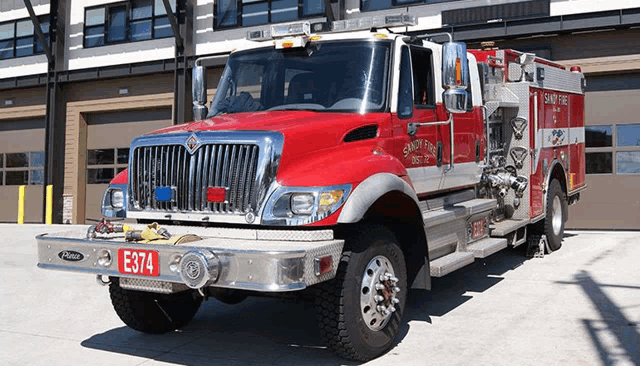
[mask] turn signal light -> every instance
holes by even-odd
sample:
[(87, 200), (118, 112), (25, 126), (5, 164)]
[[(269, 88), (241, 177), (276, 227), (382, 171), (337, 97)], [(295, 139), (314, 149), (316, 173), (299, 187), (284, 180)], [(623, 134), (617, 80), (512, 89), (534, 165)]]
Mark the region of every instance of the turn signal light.
[(220, 203), (225, 202), (226, 198), (226, 188), (222, 187), (207, 187), (206, 192), (207, 201), (210, 202), (216, 203)]

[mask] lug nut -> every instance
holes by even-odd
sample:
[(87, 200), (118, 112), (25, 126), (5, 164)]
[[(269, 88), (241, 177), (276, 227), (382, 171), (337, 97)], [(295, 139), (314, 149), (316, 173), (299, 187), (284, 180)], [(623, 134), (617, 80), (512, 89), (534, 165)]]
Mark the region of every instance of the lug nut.
[(382, 302), (384, 299), (384, 297), (380, 295), (375, 295), (374, 297), (374, 301), (378, 302)]
[(388, 316), (390, 313), (390, 311), (386, 309), (384, 310), (382, 311), (384, 312), (382, 312), (384, 316)]
[(399, 287), (395, 287), (391, 290), (395, 293), (396, 293), (400, 292), (400, 288)]
[(395, 284), (396, 283), (400, 280), (399, 279), (395, 277), (391, 277), (390, 280), (391, 282)]
[(386, 287), (382, 284), (378, 283), (375, 284), (375, 289), (378, 290), (382, 290)]
[(376, 308), (378, 312), (382, 312), (386, 311), (386, 307), (382, 305), (377, 305), (377, 307)]
[(394, 304), (398, 304), (400, 301), (398, 298), (394, 297), (393, 296), (392, 301)]
[(386, 281), (388, 281), (390, 279), (388, 275), (387, 277), (386, 273), (385, 275), (381, 275), (379, 276), (379, 280), (383, 282)]
[(396, 308), (393, 306), (391, 306), (387, 309), (392, 313), (396, 311)]

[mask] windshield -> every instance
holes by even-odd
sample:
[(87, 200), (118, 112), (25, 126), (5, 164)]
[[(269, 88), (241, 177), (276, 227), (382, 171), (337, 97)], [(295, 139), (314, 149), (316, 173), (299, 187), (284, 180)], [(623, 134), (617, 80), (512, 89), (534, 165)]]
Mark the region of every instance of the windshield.
[(353, 112), (362, 113), (374, 111), (382, 111), (386, 109), (387, 79), (390, 56), (390, 42), (382, 41), (362, 41), (346, 42), (310, 42), (305, 48), (289, 49), (266, 48), (235, 53), (230, 56), (219, 83), (208, 117), (226, 113), (279, 110), (307, 110), (333, 112)]

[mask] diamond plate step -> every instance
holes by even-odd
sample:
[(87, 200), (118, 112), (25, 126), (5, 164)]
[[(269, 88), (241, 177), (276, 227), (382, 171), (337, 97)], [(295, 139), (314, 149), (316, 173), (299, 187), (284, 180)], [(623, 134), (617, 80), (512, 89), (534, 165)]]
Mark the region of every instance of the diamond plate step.
[(509, 219), (500, 222), (491, 224), (490, 230), (490, 235), (493, 237), (498, 237), (505, 236), (513, 232), (522, 227), (526, 226), (531, 221), (527, 220), (513, 220)]
[(430, 262), (430, 272), (432, 277), (441, 277), (458, 269), (474, 262), (474, 254), (470, 252), (454, 252), (437, 259)]
[(501, 250), (507, 247), (508, 243), (507, 238), (486, 238), (476, 242), (467, 246), (467, 250), (473, 254), (475, 258), (484, 258)]
[(457, 203), (450, 206), (445, 206), (439, 209), (428, 211), (423, 211), (422, 213), (425, 227), (431, 227), (452, 221), (458, 219), (467, 217), (471, 215), (491, 210), (495, 208), (497, 203), (496, 199), (474, 199)]

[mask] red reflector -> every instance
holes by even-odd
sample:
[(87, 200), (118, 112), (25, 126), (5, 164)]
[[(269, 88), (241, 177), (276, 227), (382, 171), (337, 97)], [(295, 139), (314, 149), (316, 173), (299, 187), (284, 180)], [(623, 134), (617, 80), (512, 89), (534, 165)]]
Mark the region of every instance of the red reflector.
[(330, 256), (326, 256), (320, 258), (316, 257), (314, 263), (315, 261), (315, 276), (319, 276), (332, 270), (332, 257)]
[(226, 198), (226, 188), (222, 187), (207, 187), (206, 191), (207, 201), (209, 202), (213, 202), (218, 203), (225, 202)]

